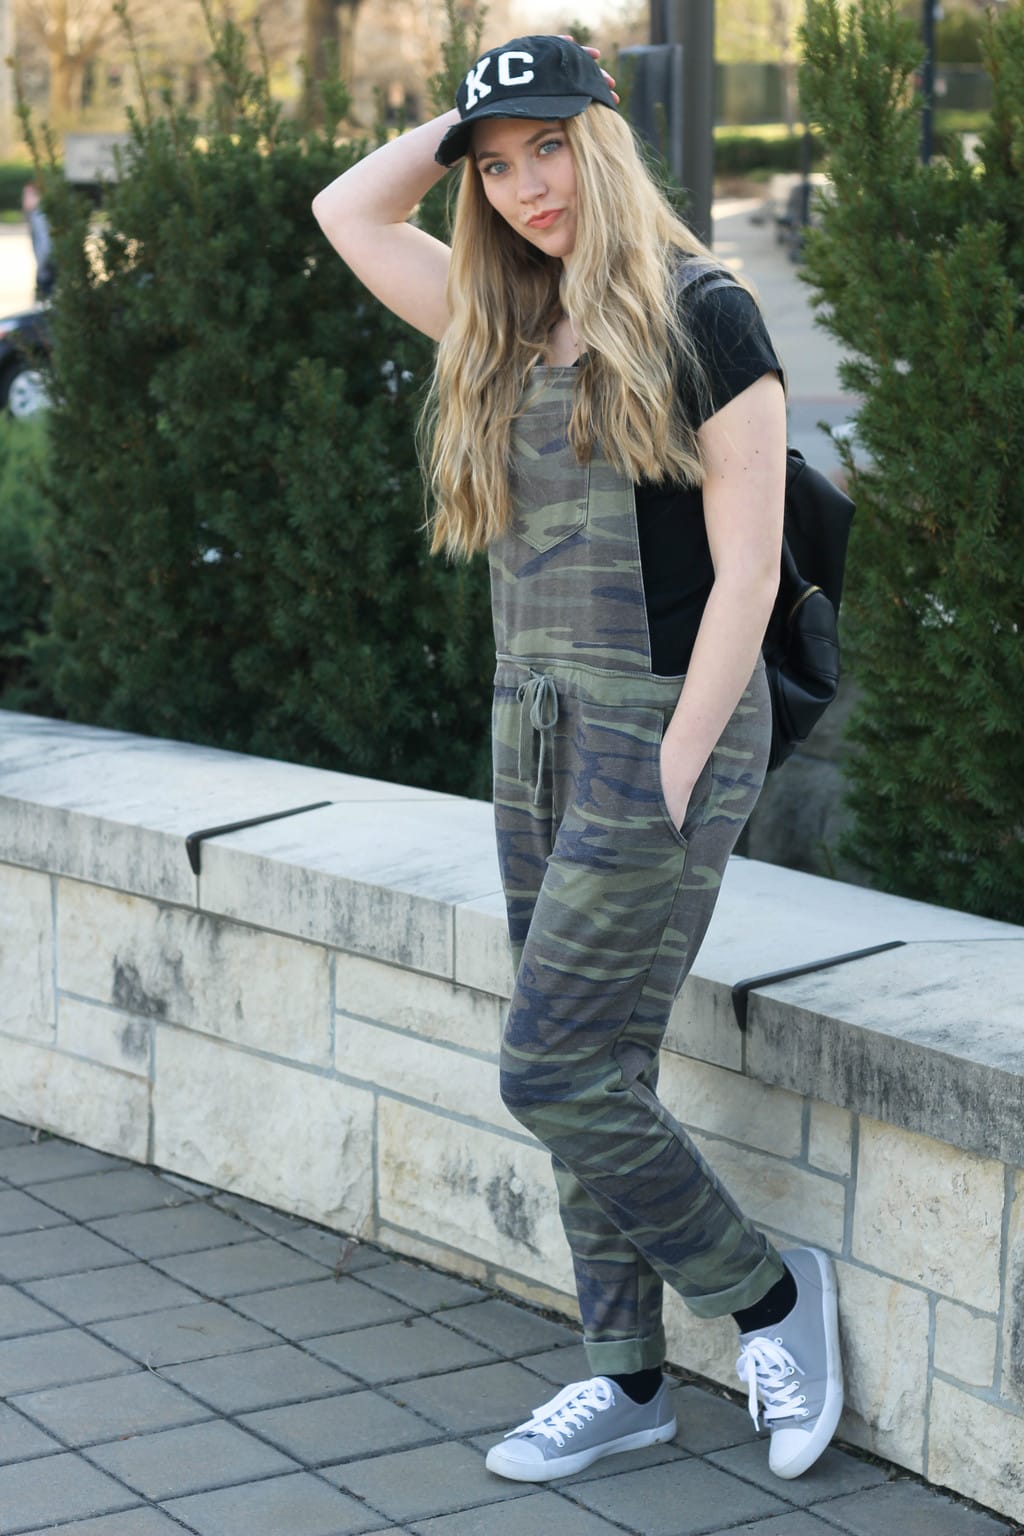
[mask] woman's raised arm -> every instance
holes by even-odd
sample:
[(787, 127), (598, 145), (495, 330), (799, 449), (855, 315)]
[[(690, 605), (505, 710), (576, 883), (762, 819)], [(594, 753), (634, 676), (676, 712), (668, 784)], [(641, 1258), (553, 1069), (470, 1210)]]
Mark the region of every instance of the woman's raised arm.
[(437, 341), (449, 323), (446, 290), (450, 254), (449, 247), (407, 221), (418, 203), (446, 172), (434, 160), (435, 151), (446, 130), (460, 119), (455, 109), (386, 143), (350, 168), (316, 196), (312, 205), (314, 215), (331, 244), (365, 286), (396, 315)]

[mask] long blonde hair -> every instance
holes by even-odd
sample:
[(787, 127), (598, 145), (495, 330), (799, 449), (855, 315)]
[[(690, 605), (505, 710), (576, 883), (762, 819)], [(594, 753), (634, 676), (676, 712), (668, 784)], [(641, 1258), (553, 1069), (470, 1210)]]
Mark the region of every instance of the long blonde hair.
[(627, 122), (612, 110), (595, 104), (561, 124), (573, 156), (578, 192), (576, 240), (567, 268), (523, 239), (489, 206), (472, 154), (464, 160), (454, 219), (448, 297), (451, 319), (439, 346), (434, 375), (420, 424), (420, 442), (433, 509), (429, 522), (432, 550), (469, 557), (506, 531), (511, 521), (510, 434), (534, 365), (551, 361), (547, 334), (561, 313), (571, 317), (581, 354), (567, 435), (580, 463), (598, 446), (610, 463), (633, 481), (670, 478), (692, 485), (703, 479), (697, 431), (680, 410), (679, 397), (706, 400), (706, 380), (680, 311), (677, 268), (686, 257), (717, 266), (710, 250), (680, 221), (648, 173)]

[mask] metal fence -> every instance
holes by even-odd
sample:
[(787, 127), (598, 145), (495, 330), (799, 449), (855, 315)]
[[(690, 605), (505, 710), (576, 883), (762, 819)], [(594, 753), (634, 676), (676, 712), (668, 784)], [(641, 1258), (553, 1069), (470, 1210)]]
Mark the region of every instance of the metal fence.
[[(784, 93), (784, 73), (781, 65), (769, 63), (718, 63), (715, 69), (715, 120), (718, 124), (736, 126), (779, 123), (785, 120)], [(987, 110), (992, 104), (992, 81), (982, 65), (937, 66), (935, 73), (936, 106), (941, 110)]]

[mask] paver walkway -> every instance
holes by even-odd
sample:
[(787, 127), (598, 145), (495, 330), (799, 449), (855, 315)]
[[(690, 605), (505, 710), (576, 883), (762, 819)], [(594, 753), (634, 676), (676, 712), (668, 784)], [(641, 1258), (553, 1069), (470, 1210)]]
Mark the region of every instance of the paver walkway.
[(693, 1383), (676, 1387), (677, 1441), (603, 1461), (578, 1476), (544, 1488), (500, 1480), (484, 1470), (482, 1451), (565, 1383), (588, 1374), (577, 1333), (478, 1287), (225, 1193), (0, 1121), (0, 1536), (50, 1530), (73, 1536), (332, 1536), (406, 1532), (421, 1536), (736, 1536), (1011, 1536), (1011, 1525), (835, 1448), (804, 1479), (784, 1484), (768, 1474), (766, 1450), (744, 1409)]
[(839, 451), (817, 424), (825, 422), (834, 427), (849, 423), (856, 413), (858, 400), (844, 392), (838, 373), (841, 352), (838, 342), (817, 323), (811, 302), (812, 292), (776, 238), (776, 225), (762, 217), (763, 202), (749, 198), (726, 198), (715, 202), (713, 213), (713, 248), (723, 260), (755, 285), (771, 337), (788, 376), (788, 442), (802, 451), (809, 462), (830, 474), (840, 467)]
[(14, 224), (0, 224), (0, 319), (29, 308), (34, 303), (35, 263), (27, 226), (24, 222)]

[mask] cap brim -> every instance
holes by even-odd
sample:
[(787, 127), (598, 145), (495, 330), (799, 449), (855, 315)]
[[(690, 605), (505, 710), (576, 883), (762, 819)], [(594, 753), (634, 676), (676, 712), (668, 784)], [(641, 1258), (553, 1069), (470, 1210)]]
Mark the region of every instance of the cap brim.
[(504, 99), (491, 105), (483, 104), (468, 117), (451, 127), (441, 140), (435, 155), (436, 162), (449, 168), (469, 151), (473, 125), (484, 118), (527, 118), (541, 120), (560, 120), (580, 113), (596, 101), (590, 94), (555, 97), (517, 98), (514, 102)]

